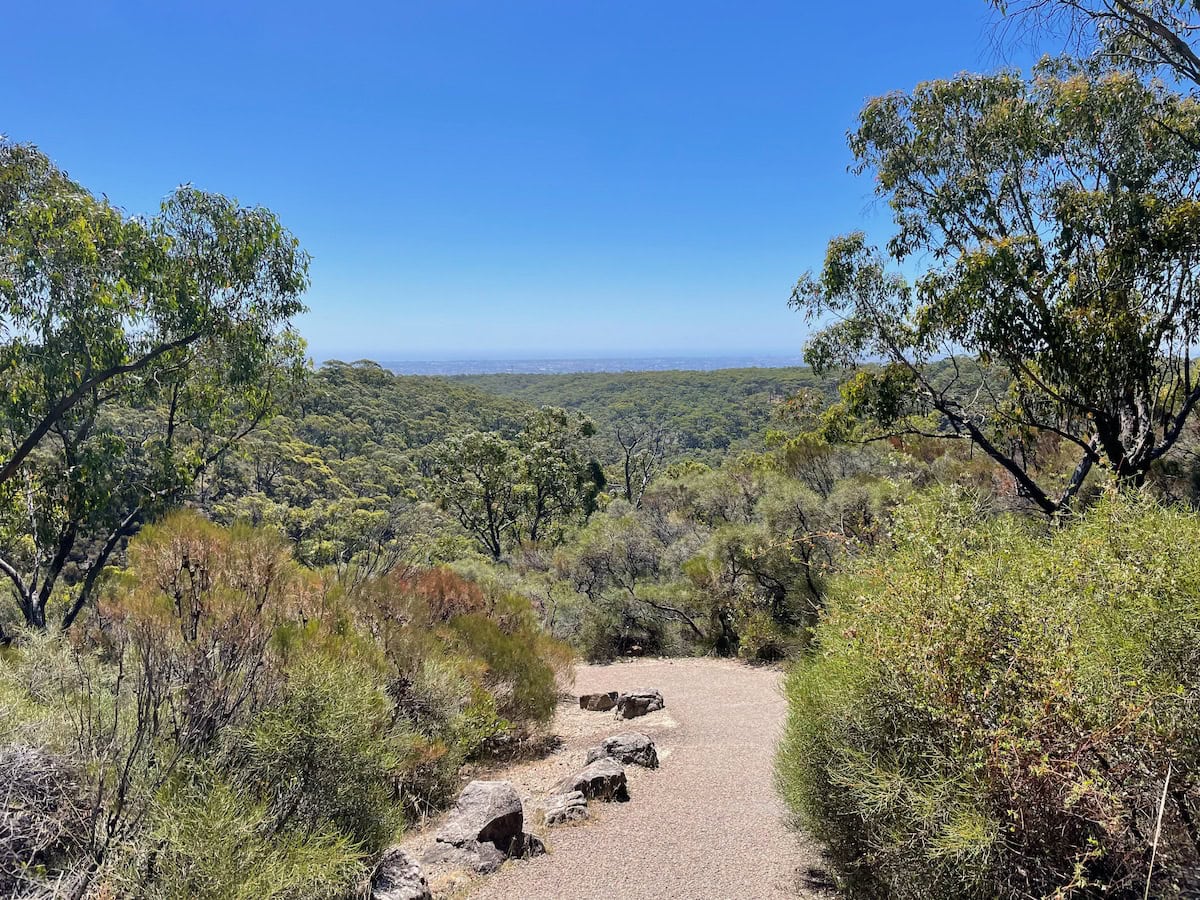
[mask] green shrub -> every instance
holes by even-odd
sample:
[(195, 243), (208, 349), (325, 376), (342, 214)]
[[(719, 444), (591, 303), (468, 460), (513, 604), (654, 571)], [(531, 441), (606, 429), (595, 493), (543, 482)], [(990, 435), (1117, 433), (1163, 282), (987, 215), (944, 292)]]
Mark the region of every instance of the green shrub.
[(1200, 864), (1200, 556), (1200, 515), (1132, 500), (1107, 499), (1080, 521), (1048, 532), (1012, 517), (989, 518), (960, 497), (915, 503), (896, 517), (894, 552), (877, 555), (840, 580), (818, 629), (816, 650), (788, 678), (790, 718), (778, 758), (779, 785), (801, 822), (829, 845), (853, 896), (909, 898), (1141, 897), (1145, 888), (1155, 821), (1169, 765), (1172, 769), (1151, 895), (1165, 898), (1196, 889), (1185, 882)]
[(498, 713), (506, 717), (534, 721), (546, 721), (552, 716), (557, 699), (557, 683), (555, 671), (539, 651), (539, 646), (547, 640), (532, 623), (508, 631), (495, 619), (476, 614), (457, 616), (450, 624), (460, 641), (463, 651), (483, 661), (485, 683), (496, 697)]
[(393, 741), (393, 707), (377, 670), (361, 661), (343, 644), (341, 653), (316, 651), (298, 656), (287, 669), (287, 682), (280, 702), (262, 711), (232, 739), (238, 782), (269, 805), (272, 833), (296, 830), (306, 834), (331, 826), (365, 853), (380, 850), (402, 826), (401, 812), (392, 802), (392, 781), (400, 762)]
[(129, 859), (116, 869), (111, 880), (130, 895), (155, 900), (256, 900), (331, 900), (351, 896), (355, 885), (365, 872), (362, 853), (348, 838), (329, 826), (280, 833), (275, 830), (276, 815), (266, 803), (258, 802), (220, 780), (199, 777), (177, 783), (161, 793), (141, 846), (153, 849)]
[(493, 584), (480, 585), (444, 568), (406, 575), (393, 574), (361, 585), (352, 597), (361, 628), (377, 637), (395, 674), (394, 694), (426, 734), (446, 737), (432, 728), (437, 718), (448, 724), (454, 715), (433, 716), (433, 709), (447, 705), (429, 702), (439, 683), (453, 686), (453, 692), (440, 691), (442, 698), (459, 697), (451, 707), (457, 716), (469, 705), (480, 706), (474, 689), (482, 688), (492, 696), (497, 724), (504, 731), (509, 723), (522, 726), (545, 721), (552, 715), (560, 686), (567, 682), (573, 657), (568, 647), (542, 632), (529, 599)]
[(103, 600), (66, 635), (22, 631), (0, 654), (0, 743), (52, 750), (78, 778), (89, 809), (86, 825), (39, 856), (46, 868), (29, 876), (46, 884), (75, 873), (97, 885), (114, 884), (122, 895), (160, 897), (342, 897), (363, 866), (396, 835), (406, 817), (434, 813), (456, 793), (463, 765), (483, 755), (502, 738), (548, 720), (572, 663), (570, 649), (542, 633), (529, 599), (494, 585), (480, 585), (445, 568), (369, 577), (350, 586), (296, 564), (286, 541), (269, 529), (219, 527), (185, 511), (144, 529), (129, 545), (130, 568), (107, 584)]

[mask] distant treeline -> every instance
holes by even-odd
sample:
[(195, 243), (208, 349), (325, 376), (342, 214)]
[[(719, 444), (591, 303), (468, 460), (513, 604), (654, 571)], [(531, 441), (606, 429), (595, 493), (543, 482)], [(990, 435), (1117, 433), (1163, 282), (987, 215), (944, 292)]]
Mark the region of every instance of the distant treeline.
[(709, 371), (662, 371), (611, 373), (541, 374), (506, 374), (458, 376), (450, 380), (496, 395), (523, 401), (533, 406), (554, 406), (581, 411), (595, 421), (601, 441), (617, 422), (636, 416), (673, 433), (681, 451), (715, 451), (716, 455), (753, 439), (761, 439), (779, 403), (804, 391), (816, 392), (827, 402), (837, 397), (837, 378), (820, 378), (807, 367), (733, 369)]

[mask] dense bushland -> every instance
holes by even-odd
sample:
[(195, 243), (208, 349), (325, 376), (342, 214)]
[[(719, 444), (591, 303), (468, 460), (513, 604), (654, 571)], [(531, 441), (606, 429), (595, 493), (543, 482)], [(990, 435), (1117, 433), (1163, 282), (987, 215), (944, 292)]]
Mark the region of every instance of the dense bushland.
[(864, 558), (831, 589), (812, 653), (797, 665), (787, 684), (791, 715), (779, 759), (780, 786), (803, 824), (828, 843), (855, 896), (912, 897), (1143, 896), (1160, 802), (1167, 793), (1151, 895), (1166, 898), (1195, 890), (1200, 864), (1200, 704), (1200, 564), (1194, 551), (1200, 536), (1200, 514), (1131, 498), (1108, 499), (1068, 526), (1057, 530), (1011, 515), (995, 516), (975, 496), (959, 493), (912, 503), (896, 513), (891, 544)]
[(771, 422), (775, 407), (782, 401), (804, 391), (816, 392), (827, 402), (836, 397), (836, 381), (804, 367), (764, 369), (730, 369), (715, 371), (671, 371), (553, 374), (504, 374), (459, 376), (450, 380), (502, 397), (512, 398), (537, 406), (563, 407), (581, 412), (597, 422), (602, 456), (616, 458), (623, 454), (618, 432), (649, 426), (671, 436), (671, 452), (716, 465), (728, 451), (756, 446)]
[(129, 568), (110, 582), (102, 601), (69, 634), (22, 632), (5, 651), (0, 678), (0, 778), (26, 794), (8, 800), (6, 853), (0, 855), (0, 884), (9, 892), (54, 889), (75, 897), (90, 891), (168, 898), (250, 896), (345, 897), (377, 852), (411, 820), (442, 805), (457, 787), (461, 767), (548, 717), (569, 670), (570, 652), (541, 633), (528, 601), (435, 569), (368, 579), (350, 589), (329, 574), (303, 568), (293, 560), (290, 545), (271, 530), (239, 526), (228, 530), (181, 511), (142, 531), (129, 548)]

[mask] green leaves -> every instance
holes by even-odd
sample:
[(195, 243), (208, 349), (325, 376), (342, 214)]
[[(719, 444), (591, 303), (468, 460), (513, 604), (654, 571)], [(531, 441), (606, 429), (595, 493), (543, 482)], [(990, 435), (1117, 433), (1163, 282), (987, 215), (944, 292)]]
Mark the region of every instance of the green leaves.
[[(907, 413), (940, 413), (943, 433), (971, 438), (1016, 478), (1021, 492), (1052, 514), (1080, 485), (1057, 482), (1031, 464), (1031, 440), (1072, 443), (1083, 462), (1081, 478), (1094, 463), (1104, 463), (1121, 481), (1136, 482), (1172, 446), (1200, 393), (1186, 356), (1200, 334), (1200, 295), (1193, 277), (1200, 260), (1197, 197), (1200, 192), (1200, 105), (1152, 82), (1093, 63), (1062, 59), (1042, 62), (1029, 81), (1014, 73), (964, 75), (873, 100), (865, 107), (850, 141), (860, 171), (876, 174), (876, 192), (893, 210), (896, 229), (885, 254), (869, 246), (860, 232), (831, 240), (822, 271), (802, 277), (790, 302), (822, 327), (806, 344), (806, 360), (820, 370), (884, 361), (908, 383), (871, 376), (850, 385), (849, 406), (889, 429)], [(1009, 404), (1004, 389), (975, 391), (970, 376), (938, 381), (933, 362), (966, 355), (984, 368), (983, 385), (1015, 384), (1019, 402)], [(910, 285), (892, 266), (915, 270)]]
[(507, 549), (525, 538), (534, 543), (551, 536), (551, 531), (589, 513), (596, 495), (603, 485), (598, 465), (591, 463), (585, 451), (586, 441), (594, 434), (594, 425), (586, 417), (548, 406), (529, 416), (513, 441), (495, 433), (474, 431), (455, 434), (428, 449), (424, 455), (425, 485), (431, 497), (480, 543), (482, 550), (499, 560)]
[[(304, 374), (304, 345), (288, 323), (303, 307), (300, 297), (307, 285), (308, 258), (269, 210), (241, 208), (235, 201), (186, 186), (171, 195), (153, 220), (131, 218), (70, 180), (34, 147), (0, 141), (0, 414), (0, 488), (8, 487), (7, 506), (0, 504), (0, 554), (28, 622), (44, 625), (46, 603), (78, 543), (91, 543), (77, 578), (83, 602), (112, 550), (145, 517), (178, 500), (204, 470), (273, 412)], [(40, 490), (14, 507), (13, 485), (32, 479)]]
[[(807, 825), (829, 842), (858, 894), (902, 898), (1064, 896), (1080, 873), (1110, 896), (1144, 889), (1149, 843), (1139, 831), (1147, 796), (1157, 796), (1168, 757), (1181, 780), (1180, 809), (1190, 810), (1200, 746), (1195, 742), (1200, 671), (1194, 649), (1200, 624), (1195, 602), (1200, 572), (1193, 550), (1200, 528), (1196, 514), (1129, 497), (1107, 500), (1063, 528), (1047, 529), (1015, 516), (996, 517), (964, 490), (918, 499), (898, 509), (893, 545), (836, 580), (812, 657), (799, 663), (788, 684), (791, 714), (779, 761), (780, 785)], [(1152, 887), (1153, 896), (1173, 896), (1171, 879), (1193, 864), (1197, 848), (1183, 830), (1164, 829), (1160, 855), (1176, 868)]]

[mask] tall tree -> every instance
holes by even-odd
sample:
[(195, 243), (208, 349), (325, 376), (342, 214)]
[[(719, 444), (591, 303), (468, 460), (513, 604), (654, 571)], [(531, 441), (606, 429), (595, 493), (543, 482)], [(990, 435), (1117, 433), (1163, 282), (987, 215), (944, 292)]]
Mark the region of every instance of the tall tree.
[(492, 558), (498, 560), (514, 545), (525, 539), (535, 543), (554, 536), (555, 527), (588, 515), (604, 482), (600, 467), (585, 453), (585, 442), (594, 432), (594, 425), (586, 417), (548, 406), (527, 417), (520, 432), (511, 440), (497, 433), (473, 431), (457, 434), (427, 449), (423, 462), (426, 489), (434, 501), (453, 516)]
[(519, 480), (519, 463), (513, 443), (499, 434), (473, 431), (452, 436), (430, 448), (422, 459), (427, 489), (434, 501), (460, 524), (494, 560), (500, 560), (513, 541), (523, 511), (516, 487)]
[(533, 543), (545, 538), (555, 527), (581, 514), (586, 516), (594, 509), (596, 497), (605, 484), (602, 469), (588, 456), (586, 443), (595, 433), (594, 423), (584, 415), (553, 407), (544, 407), (527, 418), (515, 444), (519, 455), (521, 494), (525, 508), (522, 523), (525, 536)]
[(1200, 32), (1200, 8), (1194, 0), (990, 0), (991, 4), (1014, 22), (1029, 26), (1035, 31), (1048, 32), (1066, 39), (1077, 51), (1125, 68), (1146, 70), (1167, 69), (1179, 79), (1200, 86), (1200, 54), (1197, 47), (1197, 36)]
[(209, 465), (266, 416), (303, 366), (302, 343), (289, 326), (307, 282), (308, 257), (268, 210), (243, 208), (227, 198), (183, 186), (171, 195), (153, 219), (130, 217), (69, 179), (33, 146), (0, 142), (0, 415), (0, 566), (29, 625), (45, 626), (47, 605), (69, 566), (80, 586), (63, 619), (69, 625), (87, 600), (111, 554), (146, 516), (177, 500)]
[[(853, 366), (866, 359), (885, 363), (861, 371), (844, 387), (846, 412), (872, 417), (877, 435), (922, 432), (970, 439), (1012, 475), (1021, 493), (1050, 515), (1067, 506), (1094, 465), (1105, 465), (1121, 482), (1139, 484), (1152, 464), (1172, 448), (1200, 398), (1200, 382), (1189, 354), (1200, 336), (1200, 199), (1200, 106), (1164, 88), (1093, 63), (1044, 62), (1031, 82), (1012, 74), (960, 77), (872, 100), (850, 140), (859, 172), (872, 172), (898, 227), (884, 255), (858, 234), (831, 241), (823, 270), (800, 279), (791, 303), (825, 325), (806, 346), (806, 358), (818, 369)], [(1073, 449), (1078, 465), (1063, 482), (1039, 469), (1037, 455), (1046, 442)], [(912, 284), (889, 267), (888, 257), (919, 272)]]
[(661, 425), (639, 417), (623, 416), (613, 423), (612, 430), (615, 441), (620, 450), (620, 466), (621, 484), (624, 498), (636, 508), (640, 508), (645, 492), (653, 480), (664, 468), (668, 457), (678, 444), (676, 437)]

